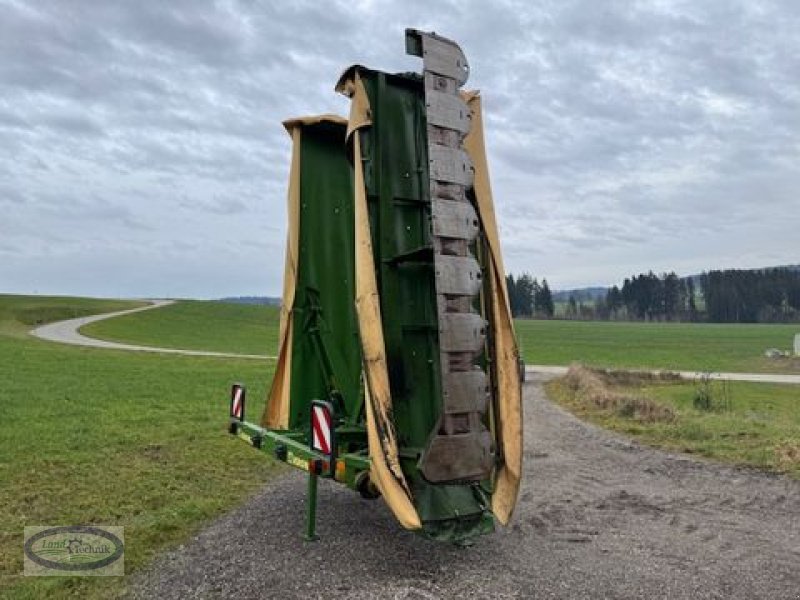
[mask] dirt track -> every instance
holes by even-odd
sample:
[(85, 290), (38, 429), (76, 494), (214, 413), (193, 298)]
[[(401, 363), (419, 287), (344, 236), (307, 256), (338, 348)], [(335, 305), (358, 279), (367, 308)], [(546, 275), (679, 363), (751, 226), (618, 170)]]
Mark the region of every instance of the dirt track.
[(159, 559), (151, 570), (138, 576), (132, 590), (135, 597), (188, 598), (318, 598), (603, 598), (800, 598), (800, 481), (706, 463), (642, 447), (580, 422), (545, 400), (539, 378), (526, 385), (525, 480), (513, 525), (466, 548), (436, 544), (399, 529), (381, 501), (366, 501), (337, 485), (320, 485), (319, 542), (309, 544), (301, 540), (304, 513), (305, 477), (294, 471), (255, 496), (247, 505), (219, 520), (185, 546)]

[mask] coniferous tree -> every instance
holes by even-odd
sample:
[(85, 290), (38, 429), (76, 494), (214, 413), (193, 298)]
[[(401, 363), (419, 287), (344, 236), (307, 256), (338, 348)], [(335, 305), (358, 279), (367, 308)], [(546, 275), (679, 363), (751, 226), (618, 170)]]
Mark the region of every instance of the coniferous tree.
[(508, 274), (506, 277), (506, 284), (512, 317), (518, 316), (518, 308), (516, 288), (516, 283), (513, 274)]
[(517, 279), (516, 283), (519, 305), (519, 316), (529, 317), (533, 315), (534, 287), (534, 281), (532, 277), (529, 273), (524, 273)]
[(609, 318), (616, 319), (623, 306), (623, 299), (622, 294), (618, 286), (614, 285), (608, 291), (606, 297), (606, 308)]
[(695, 293), (695, 286), (693, 278), (689, 277), (686, 282), (688, 302), (688, 309), (689, 317), (690, 321), (695, 321), (697, 318), (697, 313)]
[(664, 275), (662, 279), (663, 299), (663, 310), (661, 311), (665, 319), (669, 321), (674, 320), (678, 316), (680, 309), (681, 287), (681, 283), (677, 275), (673, 272)]
[(573, 319), (577, 317), (578, 311), (577, 302), (574, 295), (570, 294), (567, 307), (566, 312), (567, 317)]
[(539, 301), (537, 304), (538, 311), (547, 318), (552, 318), (554, 314), (554, 305), (552, 297), (552, 294), (546, 279), (543, 279), (540, 287), (539, 288)]

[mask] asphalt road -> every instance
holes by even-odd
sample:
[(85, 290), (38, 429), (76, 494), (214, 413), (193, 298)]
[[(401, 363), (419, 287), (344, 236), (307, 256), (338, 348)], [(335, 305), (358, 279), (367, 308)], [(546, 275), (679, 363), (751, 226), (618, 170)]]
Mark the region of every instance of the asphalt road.
[(553, 598), (800, 599), (800, 482), (747, 469), (722, 466), (643, 447), (575, 419), (546, 400), (540, 381), (547, 375), (535, 375), (525, 387), (525, 479), (512, 525), (465, 548), (435, 543), (400, 529), (381, 501), (367, 501), (343, 487), (324, 481), (320, 486), (318, 524), (321, 541), (310, 543), (302, 540), (306, 480), (303, 474), (294, 470), (261, 491), (244, 506), (216, 521), (185, 545), (160, 557), (150, 569), (135, 576), (129, 593), (136, 598), (379, 598), (402, 599), (460, 598)]

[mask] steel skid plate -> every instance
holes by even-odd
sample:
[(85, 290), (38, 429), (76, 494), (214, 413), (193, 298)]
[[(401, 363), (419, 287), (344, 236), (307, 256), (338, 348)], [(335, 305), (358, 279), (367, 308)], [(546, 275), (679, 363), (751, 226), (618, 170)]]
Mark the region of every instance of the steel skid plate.
[(442, 182), (453, 183), (467, 187), (471, 187), (473, 180), (473, 168), (470, 158), (464, 150), (439, 144), (430, 144), (429, 149), (429, 157), (431, 177)]
[(457, 131), (464, 134), (468, 133), (470, 128), (470, 122), (469, 111), (466, 104), (461, 98), (450, 93), (431, 90), (426, 92), (426, 104), (428, 119), (428, 123), (445, 129)]
[(426, 477), (430, 479), (438, 479), (444, 481), (482, 479), (492, 467), (494, 459), (490, 432), (483, 426), (479, 425), (480, 429), (463, 433), (457, 433), (450, 435), (438, 435), (433, 438), (427, 452), (426, 463)]
[(445, 375), (444, 387), (446, 396), (445, 409), (446, 414), (483, 413), (487, 410), (489, 395), (488, 380), (484, 371), (477, 369), (471, 371), (451, 372)]
[(441, 238), (462, 239), (471, 242), (475, 240), (479, 233), (479, 221), (475, 210), (470, 203), (463, 201), (457, 201), (439, 197), (432, 202), (432, 232), (435, 237)]
[(420, 468), (428, 481), (439, 483), (485, 479), (490, 475), (494, 461), (492, 437), (485, 424), (489, 399), (487, 375), (481, 366), (486, 342), (486, 320), (473, 309), (483, 286), (483, 275), (471, 247), (480, 234), (480, 222), (467, 194), (473, 185), (474, 172), (471, 160), (463, 147), (464, 136), (470, 131), (470, 115), (458, 89), (466, 82), (469, 70), (467, 61), (458, 45), (440, 36), (409, 30), (407, 34), (407, 51), (423, 58), (431, 207), (431, 234), (434, 252), (435, 285), (438, 312), (440, 357), (442, 377), (442, 409), (439, 421), (420, 460)]
[(409, 28), (406, 32), (406, 41), (407, 53), (422, 57), (424, 62), (424, 70), (428, 73), (433, 73), (455, 81), (456, 85), (460, 87), (467, 81), (469, 74), (469, 65), (460, 47), (453, 41), (435, 34), (423, 32)]
[(437, 256), (436, 265), (436, 287), (439, 294), (451, 296), (474, 296), (479, 292), (482, 284), (482, 275), (480, 267), (476, 259), (470, 256), (465, 257), (459, 256), (444, 256)]

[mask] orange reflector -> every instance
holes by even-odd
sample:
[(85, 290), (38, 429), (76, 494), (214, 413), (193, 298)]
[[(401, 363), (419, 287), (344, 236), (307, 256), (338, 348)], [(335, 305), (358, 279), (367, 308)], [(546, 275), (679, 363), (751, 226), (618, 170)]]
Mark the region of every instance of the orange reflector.
[(346, 466), (345, 462), (342, 460), (337, 460), (335, 468), (335, 479), (338, 481), (344, 481), (345, 478)]
[(319, 475), (325, 472), (330, 469), (330, 464), (328, 461), (317, 459), (312, 458), (308, 460), (308, 471)]

